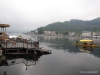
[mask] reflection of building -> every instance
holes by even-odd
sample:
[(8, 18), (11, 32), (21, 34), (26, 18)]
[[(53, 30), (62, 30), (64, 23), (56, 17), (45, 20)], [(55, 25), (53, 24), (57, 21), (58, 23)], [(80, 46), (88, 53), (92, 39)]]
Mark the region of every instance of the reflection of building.
[(91, 37), (92, 36), (91, 31), (83, 31), (82, 34), (83, 37)]

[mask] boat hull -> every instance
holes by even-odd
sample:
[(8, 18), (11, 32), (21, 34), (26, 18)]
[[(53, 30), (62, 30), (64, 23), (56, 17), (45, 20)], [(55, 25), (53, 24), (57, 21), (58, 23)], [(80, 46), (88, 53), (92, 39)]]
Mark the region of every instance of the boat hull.
[(86, 44), (88, 45), (81, 44), (77, 44), (77, 43), (73, 45), (77, 46), (81, 46), (86, 47), (90, 47), (94, 48), (95, 47), (99, 47), (96, 45), (92, 45)]

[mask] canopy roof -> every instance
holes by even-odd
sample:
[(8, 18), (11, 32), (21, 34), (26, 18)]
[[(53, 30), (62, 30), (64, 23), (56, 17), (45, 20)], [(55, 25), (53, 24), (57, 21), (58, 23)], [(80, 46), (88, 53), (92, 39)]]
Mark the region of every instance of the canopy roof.
[(93, 42), (93, 40), (80, 40), (80, 42)]
[(8, 24), (0, 24), (0, 27), (10, 27), (10, 25)]

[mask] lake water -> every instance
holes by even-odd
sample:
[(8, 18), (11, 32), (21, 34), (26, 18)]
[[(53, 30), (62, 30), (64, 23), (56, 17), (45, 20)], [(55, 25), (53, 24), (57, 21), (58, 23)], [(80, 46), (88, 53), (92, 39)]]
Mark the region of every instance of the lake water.
[[(80, 51), (80, 49), (79, 47), (75, 47), (72, 43), (82, 38), (68, 37), (64, 37), (48, 36), (37, 36), (39, 37), (33, 36), (27, 36), (33, 38), (33, 37), (38, 38), (39, 42), (40, 40), (40, 46), (50, 50), (52, 50), (52, 54), (45, 55), (39, 56), (35, 56), (31, 58), (26, 56), (27, 57), (22, 57), (18, 56), (14, 57), (8, 57), (6, 63), (9, 63), (5, 65), (6, 64), (0, 65), (0, 75), (3, 75), (3, 71), (7, 70), (7, 75), (82, 75), (80, 74), (85, 75), (100, 75), (100, 48), (92, 48), (94, 49), (90, 52), (84, 52)], [(99, 44), (100, 43), (100, 39), (96, 38), (98, 39), (93, 38), (94, 41), (95, 39), (95, 43)], [(92, 39), (91, 37), (90, 39)]]

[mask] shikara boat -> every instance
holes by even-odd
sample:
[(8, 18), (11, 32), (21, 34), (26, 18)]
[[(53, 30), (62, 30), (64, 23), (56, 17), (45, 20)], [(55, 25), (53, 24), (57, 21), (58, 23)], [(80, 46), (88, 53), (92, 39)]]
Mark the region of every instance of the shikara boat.
[(75, 42), (74, 41), (74, 45), (78, 46), (89, 47), (93, 47), (91, 48), (98, 47), (98, 45), (95, 45), (93, 41), (94, 40), (80, 40)]

